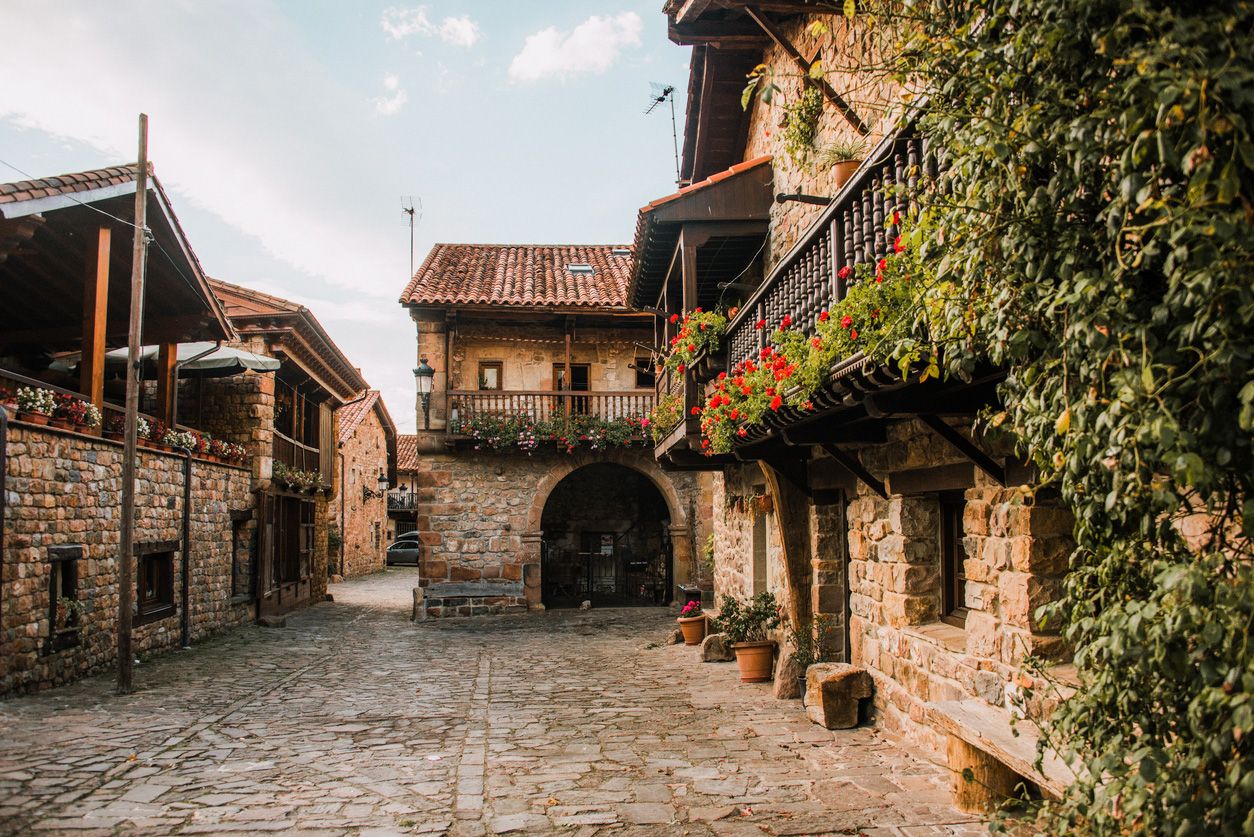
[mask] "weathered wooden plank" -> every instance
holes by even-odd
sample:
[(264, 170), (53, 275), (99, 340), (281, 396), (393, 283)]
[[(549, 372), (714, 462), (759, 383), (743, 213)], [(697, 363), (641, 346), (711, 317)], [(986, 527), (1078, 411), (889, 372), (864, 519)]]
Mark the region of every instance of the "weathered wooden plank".
[(425, 596), (429, 599), (460, 597), (470, 597), (523, 596), (523, 586), (521, 581), (515, 582), (449, 582), (433, 583), (426, 588)]

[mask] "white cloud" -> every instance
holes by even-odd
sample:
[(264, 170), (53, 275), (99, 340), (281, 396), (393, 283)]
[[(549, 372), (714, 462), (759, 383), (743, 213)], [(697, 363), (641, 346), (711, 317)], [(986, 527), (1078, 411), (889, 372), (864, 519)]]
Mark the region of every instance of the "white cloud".
[(379, 97), (373, 100), (375, 107), (375, 114), (383, 116), (390, 116), (399, 112), (407, 101), (407, 94), (405, 90), (399, 87), (399, 77), (391, 74), (384, 77), (383, 83), (385, 88), (392, 95)]
[(555, 27), (548, 27), (527, 37), (521, 50), (513, 59), (509, 68), (509, 79), (515, 82), (533, 82), (550, 77), (564, 78), (581, 73), (602, 73), (615, 63), (623, 46), (639, 45), (642, 22), (635, 12), (628, 12), (612, 17), (592, 16), (569, 32), (561, 32)]
[(468, 48), (473, 46), (481, 36), (480, 25), (468, 16), (453, 17), (449, 16), (444, 18), (437, 24), (432, 21), (428, 15), (429, 7), (424, 5), (409, 9), (397, 7), (390, 7), (383, 12), (380, 22), (382, 28), (394, 40), (402, 40), (414, 35), (428, 37), (437, 36), (447, 43)]

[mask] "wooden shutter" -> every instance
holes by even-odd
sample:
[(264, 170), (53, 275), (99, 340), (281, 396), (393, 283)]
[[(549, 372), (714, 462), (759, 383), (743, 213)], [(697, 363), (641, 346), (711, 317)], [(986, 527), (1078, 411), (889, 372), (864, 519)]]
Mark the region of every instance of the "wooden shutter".
[(325, 484), (331, 485), (334, 474), (335, 452), (335, 414), (327, 404), (319, 404), (319, 433), (320, 465), (321, 474)]

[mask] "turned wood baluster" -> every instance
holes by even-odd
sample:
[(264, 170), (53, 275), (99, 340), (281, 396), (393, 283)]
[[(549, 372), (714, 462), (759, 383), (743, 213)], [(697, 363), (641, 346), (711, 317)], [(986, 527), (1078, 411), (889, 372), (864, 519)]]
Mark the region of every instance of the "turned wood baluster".
[(851, 232), (847, 232), (847, 238), (852, 244), (851, 256), (848, 262), (852, 268), (865, 261), (865, 251), (862, 215), (862, 204), (860, 198), (852, 202), (851, 211)]
[(873, 180), (870, 194), (872, 201), (872, 212), (874, 236), (874, 257), (876, 261), (886, 254), (885, 237), (884, 199), (886, 182), (882, 177)]
[(919, 140), (912, 136), (907, 142), (907, 173), (906, 177), (907, 189), (908, 213), (912, 219), (918, 218), (919, 210), (919, 197), (920, 167), (921, 161), (919, 151)]
[(864, 260), (872, 263), (877, 260), (876, 249), (876, 225), (874, 217), (873, 198), (873, 192), (874, 180), (872, 186), (862, 190), (861, 195), (864, 250)]

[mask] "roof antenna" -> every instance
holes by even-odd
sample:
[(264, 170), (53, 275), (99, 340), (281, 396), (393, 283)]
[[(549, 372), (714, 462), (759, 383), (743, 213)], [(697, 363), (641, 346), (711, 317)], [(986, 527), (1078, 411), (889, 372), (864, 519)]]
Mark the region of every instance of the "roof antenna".
[(675, 89), (673, 85), (650, 82), (651, 89), (650, 102), (647, 108), (644, 112), (646, 115), (651, 113), (661, 104), (669, 99), (672, 119), (672, 129), (676, 174), (676, 183), (678, 188), (683, 185), (680, 174), (680, 167), (677, 140), (677, 130), (675, 112), (674, 91)]
[(408, 216), (408, 223), (410, 235), (410, 247), (409, 260), (410, 264), (409, 279), (413, 278), (415, 269), (414, 264), (414, 236), (415, 222), (422, 219), (422, 207), (421, 198), (416, 199), (412, 196), (401, 196), (402, 212)]

